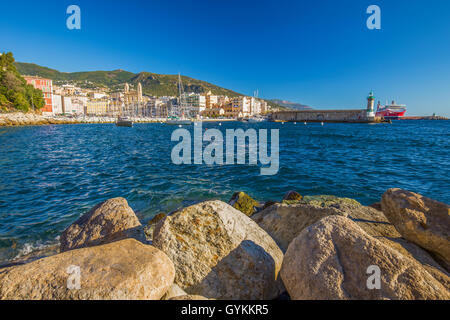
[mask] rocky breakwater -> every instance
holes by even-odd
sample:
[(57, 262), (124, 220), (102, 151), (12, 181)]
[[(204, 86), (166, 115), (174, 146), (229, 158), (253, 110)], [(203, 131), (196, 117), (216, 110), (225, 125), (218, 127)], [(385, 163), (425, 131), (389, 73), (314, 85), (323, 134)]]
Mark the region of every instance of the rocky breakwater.
[[(61, 116), (46, 115), (46, 116), (35, 113), (27, 113), (16, 112), (12, 113), (0, 113), (0, 126), (23, 126), (40, 125), (63, 124), (72, 124), (95, 123), (115, 123), (117, 117), (99, 116)], [(161, 119), (146, 117), (133, 117), (129, 118), (135, 123), (143, 123), (162, 122), (167, 120), (161, 118)]]
[(183, 209), (172, 214), (159, 221), (155, 228), (153, 235), (153, 244), (159, 249), (167, 254), (173, 262), (176, 270), (175, 283), (188, 294), (217, 299), (274, 299), (282, 293), (283, 287), (278, 275), (282, 262), (283, 254), (272, 238), (246, 215), (223, 202), (218, 200), (203, 202)]
[[(61, 253), (24, 264), (0, 269), (0, 299), (155, 299), (178, 300), (213, 299), (272, 299), (289, 296), (293, 299), (450, 299), (450, 279), (448, 271), (448, 246), (450, 222), (449, 206), (405, 190), (390, 189), (382, 196), (381, 205), (376, 208), (364, 206), (354, 200), (325, 195), (305, 197), (291, 190), (279, 201), (258, 202), (243, 192), (235, 193), (230, 201), (232, 205), (216, 200), (203, 202), (166, 214), (160, 213), (144, 228), (124, 198), (110, 199), (96, 206), (68, 227), (61, 236)], [(68, 287), (74, 268), (80, 268), (79, 288)]]
[(96, 206), (72, 225), (68, 227), (61, 237), (61, 253), (25, 264), (8, 268), (0, 269), (0, 299), (159, 299), (166, 293), (173, 283), (175, 272), (175, 267), (167, 255), (153, 246), (141, 242), (129, 237), (142, 238), (136, 237), (136, 231), (140, 225), (134, 213), (123, 198), (114, 198)]
[(450, 206), (423, 196), (419, 194), (399, 189), (390, 189), (383, 195), (381, 205), (384, 213), (404, 238), (431, 252), (437, 260), (441, 262), (449, 272), (450, 268)]
[(17, 112), (13, 113), (0, 113), (0, 126), (16, 126), (39, 125), (62, 124), (96, 123), (112, 123), (116, 120), (111, 117), (98, 117), (70, 116), (72, 117), (64, 116), (44, 116), (39, 114), (33, 113), (24, 113)]
[[(283, 283), (292, 299), (450, 299), (450, 279), (447, 266), (446, 253), (448, 246), (444, 245), (450, 234), (450, 219), (448, 205), (438, 202), (404, 190), (390, 189), (383, 196), (382, 205), (384, 212), (371, 207), (364, 206), (352, 199), (324, 195), (303, 197), (291, 191), (287, 193), (281, 202), (272, 202), (263, 209), (251, 215), (252, 219), (274, 239), (285, 254), (282, 269), (280, 273)], [(374, 270), (380, 272), (370, 278)], [(406, 223), (409, 232), (404, 231)]]

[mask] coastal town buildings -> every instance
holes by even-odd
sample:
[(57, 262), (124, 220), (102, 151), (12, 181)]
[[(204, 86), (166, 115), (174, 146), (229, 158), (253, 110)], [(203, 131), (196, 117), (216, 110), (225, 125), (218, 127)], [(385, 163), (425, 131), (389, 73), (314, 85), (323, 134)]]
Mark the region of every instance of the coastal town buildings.
[(127, 104), (143, 102), (144, 101), (142, 91), (142, 87), (141, 83), (138, 83), (137, 88), (136, 90), (131, 90), (129, 84), (125, 83), (124, 87), (123, 98), (124, 103)]
[(42, 91), (46, 103), (41, 112), (45, 115), (65, 115), (108, 116), (112, 117), (121, 116), (138, 116), (160, 118), (165, 118), (172, 115), (184, 116), (194, 118), (238, 118), (249, 117), (267, 112), (267, 103), (263, 100), (255, 97), (243, 96), (228, 97), (228, 96), (214, 94), (210, 91), (203, 93), (184, 92), (181, 97), (174, 96), (144, 96), (142, 84), (138, 83), (133, 87), (129, 83), (125, 83), (122, 90), (115, 89), (112, 93), (109, 88), (97, 87), (92, 84), (68, 82), (54, 85), (52, 80), (33, 76), (25, 76), (26, 81)]
[(94, 116), (96, 115), (99, 116), (104, 116), (108, 115), (109, 100), (107, 99), (89, 99), (87, 102), (85, 115)]
[(206, 108), (206, 96), (204, 95), (193, 93), (184, 93), (183, 97), (181, 98), (183, 99), (181, 107), (184, 110), (182, 111), (193, 117), (196, 117), (200, 115)]
[(43, 92), (43, 97), (45, 101), (45, 105), (44, 106), (41, 110), (44, 115), (53, 113), (53, 83), (51, 79), (44, 78), (33, 76), (24, 76), (25, 81), (26, 79), (27, 84), (31, 84), (34, 88), (39, 89)]
[(218, 105), (219, 103), (219, 96), (217, 95), (212, 95), (211, 91), (209, 91), (205, 96), (205, 103), (206, 109), (210, 109)]
[(245, 96), (237, 96), (239, 97), (235, 97), (231, 100), (232, 108), (232, 113), (236, 112), (241, 113), (243, 117), (247, 117), (251, 115), (251, 102), (253, 98)]
[(146, 104), (145, 113), (146, 116), (157, 118), (166, 118), (169, 114), (169, 110), (172, 106), (172, 97), (150, 97)]

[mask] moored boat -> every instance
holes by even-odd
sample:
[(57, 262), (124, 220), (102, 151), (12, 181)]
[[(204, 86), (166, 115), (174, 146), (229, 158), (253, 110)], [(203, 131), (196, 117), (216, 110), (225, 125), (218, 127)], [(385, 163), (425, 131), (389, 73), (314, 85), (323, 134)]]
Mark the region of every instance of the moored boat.
[(165, 123), (171, 125), (188, 125), (192, 124), (192, 121), (188, 119), (175, 117), (169, 117)]
[(128, 127), (132, 127), (133, 125), (133, 124), (132, 120), (127, 117), (118, 117), (115, 124), (116, 124), (116, 126)]
[(267, 119), (261, 116), (253, 116), (255, 117), (251, 117), (246, 120), (250, 123), (254, 123), (263, 122), (267, 121)]

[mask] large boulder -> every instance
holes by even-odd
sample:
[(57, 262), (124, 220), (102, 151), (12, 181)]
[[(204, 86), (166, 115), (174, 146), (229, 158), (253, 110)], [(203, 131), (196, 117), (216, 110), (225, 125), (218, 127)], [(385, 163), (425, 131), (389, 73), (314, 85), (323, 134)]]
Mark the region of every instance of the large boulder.
[[(172, 284), (174, 279), (175, 271), (173, 264), (166, 254), (152, 246), (143, 244), (133, 239), (127, 239), (99, 246), (76, 249), (38, 260), (22, 265), (0, 270), (0, 299), (55, 299), (59, 300), (72, 299), (82, 300), (89, 299), (160, 299)], [(79, 282), (75, 279), (79, 274)]]
[[(351, 219), (335, 215), (324, 218), (303, 230), (290, 244), (285, 255), (281, 272), (281, 277), (291, 299), (450, 299), (449, 291), (414, 260), (407, 257), (368, 234)], [(374, 279), (375, 274), (371, 266), (379, 267), (380, 273), (380, 288), (369, 288), (368, 284), (375, 284)]]
[(244, 192), (235, 192), (229, 201), (229, 204), (234, 208), (242, 212), (248, 216), (250, 216), (254, 214), (259, 206), (259, 203)]
[(380, 235), (394, 237), (398, 235), (395, 230), (389, 223), (382, 213), (375, 209), (363, 206), (353, 199), (334, 197), (336, 196), (306, 196), (300, 201), (283, 201), (283, 203), (274, 204), (252, 216), (252, 219), (274, 239), (282, 250), (285, 251), (292, 240), (305, 228), (325, 217), (331, 215), (338, 215), (348, 217), (356, 221), (365, 229), (372, 229)]
[(154, 232), (153, 244), (167, 254), (174, 263), (176, 270), (175, 283), (189, 294), (195, 294), (218, 299), (271, 299), (277, 297), (282, 290), (282, 286), (278, 278), (278, 274), (283, 258), (283, 254), (271, 237), (246, 215), (221, 201), (207, 201), (183, 209), (167, 217), (158, 223)]
[(124, 198), (119, 197), (107, 200), (97, 205), (88, 212), (82, 216), (66, 229), (60, 236), (60, 248), (61, 252), (77, 248), (99, 245), (127, 238), (134, 238), (140, 241), (145, 241), (145, 237), (139, 221), (134, 212)]
[(382, 209), (385, 215), (403, 237), (408, 240), (415, 243), (421, 247), (430, 251), (438, 258), (449, 271), (450, 267), (450, 206), (423, 196), (419, 194), (400, 189), (389, 189), (382, 195)]

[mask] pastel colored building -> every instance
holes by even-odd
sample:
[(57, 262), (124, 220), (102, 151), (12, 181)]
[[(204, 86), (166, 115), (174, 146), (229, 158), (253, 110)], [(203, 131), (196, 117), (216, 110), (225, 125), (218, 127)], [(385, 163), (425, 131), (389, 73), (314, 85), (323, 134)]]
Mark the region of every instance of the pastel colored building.
[(53, 87), (52, 80), (35, 76), (24, 76), (25, 79), (27, 83), (33, 85), (34, 88), (39, 89), (43, 92), (43, 96), (45, 101), (45, 105), (44, 106), (41, 110), (43, 115), (44, 114), (53, 114)]
[(88, 98), (81, 96), (64, 96), (57, 94), (53, 94), (53, 114), (57, 115), (62, 114), (66, 114), (83, 115), (85, 111), (85, 107), (87, 106)]
[(87, 101), (86, 108), (86, 115), (107, 115), (107, 113), (109, 109), (109, 100), (105, 99), (91, 99)]

